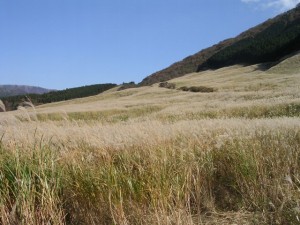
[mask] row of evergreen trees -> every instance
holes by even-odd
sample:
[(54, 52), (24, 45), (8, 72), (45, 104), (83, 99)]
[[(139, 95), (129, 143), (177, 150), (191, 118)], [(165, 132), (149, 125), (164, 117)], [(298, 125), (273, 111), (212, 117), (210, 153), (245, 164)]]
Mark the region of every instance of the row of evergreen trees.
[(20, 95), (1, 98), (6, 107), (6, 110), (15, 110), (22, 102), (30, 100), (34, 105), (38, 105), (48, 103), (68, 100), (78, 98), (86, 97), (96, 95), (101, 93), (116, 86), (116, 84), (109, 83), (105, 84), (101, 84), (91, 85), (73, 88), (57, 91), (53, 91), (48, 93), (42, 94), (36, 94)]

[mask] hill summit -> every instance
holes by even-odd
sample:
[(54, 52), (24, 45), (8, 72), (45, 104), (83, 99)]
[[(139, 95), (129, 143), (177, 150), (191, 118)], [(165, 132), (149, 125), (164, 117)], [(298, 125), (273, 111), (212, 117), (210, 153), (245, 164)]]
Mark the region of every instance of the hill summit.
[(189, 73), (201, 71), (209, 69), (217, 69), (223, 67), (237, 64), (244, 65), (250, 65), (269, 62), (275, 62), (279, 60), (283, 57), (299, 50), (300, 50), (300, 3), (295, 8), (287, 12), (281, 14), (272, 19), (270, 19), (242, 33), (236, 37), (222, 41), (219, 43), (203, 50), (180, 61), (175, 63), (168, 67), (162, 70), (152, 74), (143, 79), (140, 85), (150, 85), (155, 83), (169, 80)]
[(0, 85), (0, 97), (5, 97), (18, 95), (33, 94), (41, 94), (50, 92), (51, 90), (39, 87), (34, 86), (20, 85)]

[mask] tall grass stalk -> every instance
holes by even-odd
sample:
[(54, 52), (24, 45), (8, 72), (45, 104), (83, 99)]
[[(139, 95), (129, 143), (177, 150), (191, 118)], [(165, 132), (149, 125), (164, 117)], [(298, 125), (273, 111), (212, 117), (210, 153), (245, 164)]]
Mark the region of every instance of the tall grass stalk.
[(223, 216), (211, 218), (207, 215), (224, 215), (228, 212), (239, 214), (234, 222), (241, 224), (297, 224), (299, 219), (299, 199), (300, 157), (299, 153), (300, 139), (300, 129), (288, 129), (283, 132), (258, 128), (251, 135), (235, 134), (219, 139), (216, 133), (212, 133), (204, 139), (196, 137), (190, 138), (181, 135), (155, 143), (126, 145), (121, 148), (103, 147), (99, 148), (91, 146), (86, 142), (78, 142), (77, 147), (67, 148), (63, 154), (59, 148), (51, 147), (40, 144), (30, 151), (20, 148), (17, 144), (14, 149), (1, 148), (1, 216), (2, 224), (159, 224), (222, 224)]
[(1, 111), (5, 112), (6, 110), (6, 108), (3, 102), (2, 101), (1, 99), (0, 102), (0, 107)]
[(1, 220), (1, 224), (64, 224), (64, 215), (62, 210), (61, 210), (59, 197), (60, 185), (60, 177), (58, 169), (50, 150), (42, 148), (40, 149), (32, 149), (32, 152), (27, 152), (17, 147), (14, 151), (7, 150), (0, 146), (1, 155), (0, 174), (1, 178), (0, 187), (0, 194)]
[(289, 225), (300, 224), (300, 119), (299, 73), (273, 74), (258, 71), (256, 66), (244, 67), (236, 66), (189, 75), (173, 80), (176, 86), (211, 86), (217, 88), (219, 92), (205, 93), (194, 93), (160, 88), (156, 85), (118, 91), (112, 90), (97, 96), (34, 107), (30, 106), (18, 112), (0, 113), (0, 225), (28, 224), (32, 225), (53, 224), (142, 225), (146, 224), (163, 225), (183, 225), (256, 224)]

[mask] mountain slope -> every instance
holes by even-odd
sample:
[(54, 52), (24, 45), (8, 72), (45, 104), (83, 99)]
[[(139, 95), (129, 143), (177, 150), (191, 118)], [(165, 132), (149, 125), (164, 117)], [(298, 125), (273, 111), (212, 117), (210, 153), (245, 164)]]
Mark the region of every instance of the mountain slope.
[(295, 54), (291, 55), (288, 57), (284, 59), (279, 63), (267, 71), (268, 73), (279, 74), (293, 74), (300, 73), (300, 51)]
[(235, 43), (223, 49), (212, 56), (204, 63), (199, 65), (198, 71), (208, 69), (215, 69), (236, 64), (249, 65), (267, 62), (274, 62), (287, 55), (300, 49), (300, 8), (295, 8), (295, 9), (281, 15), (268, 22), (269, 26), (262, 31)]
[(39, 87), (22, 85), (0, 85), (0, 97), (5, 97), (18, 95), (33, 94), (41, 94), (46, 93), (51, 91), (51, 90)]
[(152, 74), (143, 79), (140, 85), (144, 86), (145, 85), (150, 85), (155, 83), (164, 81), (179, 77), (189, 73), (194, 72), (197, 70), (198, 66), (200, 63), (204, 63), (207, 59), (225, 47), (229, 46), (236, 41), (233, 39), (229, 39), (224, 41), (223, 41), (211, 47), (204, 49), (197, 53), (171, 65), (171, 66), (159, 71)]
[(236, 64), (244, 64), (249, 65), (269, 61), (277, 60), (285, 55), (297, 50), (300, 50), (300, 7), (297, 7), (291, 10), (250, 29), (242, 33), (234, 38), (223, 41), (213, 46), (203, 50), (176, 63), (143, 79), (140, 85), (150, 85), (159, 82), (168, 80), (185, 75), (185, 74), (207, 69), (214, 69)]

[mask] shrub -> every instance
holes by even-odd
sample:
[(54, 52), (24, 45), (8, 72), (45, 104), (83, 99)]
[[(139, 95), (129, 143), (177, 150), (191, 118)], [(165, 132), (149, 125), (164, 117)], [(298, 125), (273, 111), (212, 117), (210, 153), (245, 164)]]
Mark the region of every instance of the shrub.
[(188, 91), (189, 91), (189, 87), (184, 86), (182, 87), (181, 87), (177, 90)]
[(202, 86), (194, 86), (190, 87), (182, 86), (184, 87), (181, 87), (177, 90), (187, 91), (194, 92), (198, 92), (207, 93), (216, 91), (214, 89), (214, 88)]
[(189, 91), (194, 92), (201, 92), (206, 93), (215, 91), (214, 90), (214, 89), (210, 87), (200, 86), (193, 86), (189, 88)]
[(124, 83), (116, 90), (119, 91), (131, 88), (135, 88), (138, 86), (134, 83), (136, 82), (131, 81), (133, 82), (125, 83)]
[(174, 83), (162, 82), (159, 84), (159, 88), (160, 87), (171, 89), (175, 89), (176, 87), (176, 85)]

